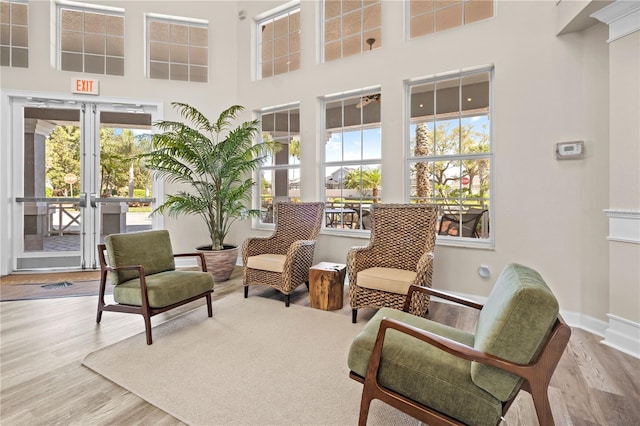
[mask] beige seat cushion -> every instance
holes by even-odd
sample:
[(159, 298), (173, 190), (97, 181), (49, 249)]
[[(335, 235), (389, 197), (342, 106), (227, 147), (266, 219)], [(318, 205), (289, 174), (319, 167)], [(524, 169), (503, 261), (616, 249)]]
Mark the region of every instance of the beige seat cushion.
[(280, 273), (282, 273), (286, 259), (286, 255), (270, 254), (260, 254), (262, 255), (252, 256), (248, 257), (247, 262), (247, 267), (254, 269), (256, 269)]
[(399, 294), (407, 294), (410, 284), (415, 280), (417, 273), (413, 271), (402, 270), (394, 268), (375, 267), (360, 271), (357, 275), (357, 285), (361, 287), (389, 292)]

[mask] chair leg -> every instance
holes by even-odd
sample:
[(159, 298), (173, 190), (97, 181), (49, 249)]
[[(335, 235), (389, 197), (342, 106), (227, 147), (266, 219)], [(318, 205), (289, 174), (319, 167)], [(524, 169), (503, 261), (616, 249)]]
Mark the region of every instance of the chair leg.
[(290, 306), (290, 295), (288, 294), (286, 295), (285, 296), (285, 306), (288, 307)]
[(357, 309), (352, 309), (352, 323), (356, 323), (357, 321)]
[(208, 316), (208, 317), (212, 317), (212, 298), (210, 293), (205, 296), (207, 304)]
[(151, 323), (150, 317), (148, 313), (143, 313), (143, 316), (145, 324), (146, 339), (147, 345), (151, 345), (152, 344)]
[(368, 417), (368, 414), (371, 402), (371, 399), (367, 397), (366, 393), (365, 392), (363, 388), (363, 392), (360, 407), (358, 423), (358, 426), (366, 426)]
[(101, 321), (102, 314), (102, 310), (99, 308), (98, 307), (96, 318), (96, 323), (98, 323), (98, 325)]
[(248, 286), (245, 285), (244, 288), (244, 298), (248, 298)]

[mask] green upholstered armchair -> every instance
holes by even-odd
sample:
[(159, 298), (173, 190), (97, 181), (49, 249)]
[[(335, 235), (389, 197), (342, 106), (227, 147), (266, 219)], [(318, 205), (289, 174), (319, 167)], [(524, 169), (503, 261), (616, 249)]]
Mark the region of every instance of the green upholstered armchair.
[(371, 400), (379, 399), (428, 424), (452, 424), (497, 425), (521, 389), (531, 393), (540, 425), (554, 425), (547, 390), (552, 375), (568, 343), (571, 331), (559, 315), (559, 308), (555, 297), (537, 272), (522, 265), (511, 264), (504, 269), (484, 305), (428, 288), (413, 286), (410, 291), (421, 291), (480, 310), (475, 330), (472, 334), (401, 311), (384, 308), (377, 313), (354, 340), (350, 349), (348, 361), (350, 377), (364, 383), (360, 412), (360, 425), (365, 425)]
[[(113, 234), (106, 237), (105, 244), (99, 244), (98, 249), (101, 271), (100, 287), (96, 322), (100, 323), (103, 311), (108, 311), (139, 314), (144, 317), (147, 344), (152, 344), (151, 324), (150, 318), (155, 315), (204, 297), (208, 307), (208, 316), (212, 318), (212, 307), (213, 277), (206, 269), (205, 260), (202, 253), (173, 254), (169, 233), (165, 230), (158, 230), (124, 234)], [(174, 257), (200, 257), (201, 271), (176, 270)], [(108, 272), (111, 274), (111, 281), (114, 286), (113, 297), (116, 304), (105, 304), (104, 296)], [(105, 249), (108, 256), (108, 263), (105, 255)]]

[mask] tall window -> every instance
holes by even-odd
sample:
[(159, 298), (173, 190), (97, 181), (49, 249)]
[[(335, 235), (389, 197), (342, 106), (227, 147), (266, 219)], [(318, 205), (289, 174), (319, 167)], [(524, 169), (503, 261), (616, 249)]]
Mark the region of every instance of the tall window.
[(257, 78), (265, 78), (295, 70), (300, 69), (300, 6), (295, 6), (284, 11), (272, 14), (270, 14), (267, 18), (259, 20), (257, 24), (257, 33), (259, 74)]
[(78, 3), (76, 7), (66, 3), (58, 6), (58, 17), (59, 21), (58, 30), (58, 58), (59, 70), (124, 76), (124, 9), (89, 5)]
[(467, 241), (491, 240), (490, 225), (492, 149), (491, 144), (491, 91), (493, 68), (459, 73), (407, 83), (410, 117), (409, 124), (408, 159), (410, 202), (426, 202), (438, 205), (438, 234), (448, 239), (467, 238)]
[(11, 1), (0, 1), (0, 66), (6, 66), (28, 68), (28, 6), (25, 2)]
[(414, 38), (435, 32), (457, 27), (488, 18), (493, 17), (494, 13), (494, 0), (454, 0), (450, 1), (428, 0), (407, 0), (408, 13), (406, 15), (409, 21), (407, 26), (409, 30), (409, 38)]
[(381, 92), (377, 89), (344, 95), (330, 96), (324, 99), (325, 119), (325, 139), (323, 168), (324, 172), (324, 200), (327, 205), (325, 227), (344, 229), (370, 229), (370, 203), (381, 202), (381, 118)]
[(261, 223), (273, 223), (273, 209), (274, 203), (282, 201), (300, 201), (300, 155), (299, 108), (297, 104), (281, 107), (261, 110), (260, 119), (262, 127), (262, 139), (266, 141), (271, 140), (279, 143), (281, 148), (278, 152), (269, 155), (259, 170), (260, 200), (260, 207), (262, 211)]
[(208, 82), (208, 21), (155, 15), (147, 15), (147, 76), (154, 79), (175, 80), (198, 82)]
[(345, 57), (381, 47), (382, 43), (381, 0), (323, 0), (323, 13), (324, 35), (323, 48), (325, 62)]

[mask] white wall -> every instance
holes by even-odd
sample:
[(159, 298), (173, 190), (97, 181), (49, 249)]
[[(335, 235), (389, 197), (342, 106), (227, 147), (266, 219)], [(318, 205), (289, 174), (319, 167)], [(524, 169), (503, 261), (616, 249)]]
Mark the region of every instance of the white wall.
[[(403, 39), (403, 3), (398, 1), (383, 2), (383, 45), (380, 49), (329, 63), (318, 63), (318, 2), (302, 1), (302, 65), (297, 71), (259, 81), (254, 80), (254, 17), (284, 3), (277, 1), (210, 2), (120, 1), (107, 4), (126, 8), (125, 78), (89, 75), (100, 80), (102, 96), (156, 100), (164, 102), (164, 118), (174, 118), (169, 102), (180, 100), (200, 107), (205, 113), (214, 114), (233, 103), (243, 104), (248, 111), (296, 101), (300, 102), (302, 151), (301, 194), (304, 201), (320, 199), (321, 128), (319, 96), (374, 85), (382, 85), (383, 193), (385, 202), (404, 202), (405, 160), (397, 144), (405, 139), (403, 80), (484, 65), (495, 65), (494, 113), (493, 117), (495, 162), (492, 174), (495, 184), (493, 226), (495, 249), (474, 249), (437, 245), (434, 286), (472, 295), (486, 296), (499, 272), (508, 262), (520, 262), (538, 269), (559, 297), (562, 309), (605, 321), (609, 306), (609, 273), (607, 221), (602, 212), (609, 204), (609, 154), (608, 55), (606, 26), (601, 23), (582, 31), (556, 37), (557, 23), (555, 1), (499, 1), (494, 19), (408, 41)], [(171, 14), (210, 20), (210, 71), (208, 84), (151, 80), (144, 78), (143, 12)], [(49, 30), (51, 19), (49, 2), (31, 1), (30, 8), (30, 69), (1, 68), (1, 89), (42, 91), (68, 94), (72, 73), (56, 71), (50, 64), (50, 39), (40, 32)], [(206, 242), (206, 229), (196, 218), (188, 217), (166, 221), (177, 251), (186, 251)], [(344, 262), (350, 246), (367, 244), (367, 239), (322, 234), (317, 243), (316, 260)], [(556, 142), (583, 139), (586, 153), (583, 160), (558, 162), (553, 154)], [(266, 234), (245, 221), (233, 229), (228, 242), (239, 244), (249, 235)], [(2, 220), (8, 202), (6, 158), (2, 160)], [(10, 118), (2, 110), (2, 154), (10, 142), (5, 130)], [(488, 265), (493, 273), (491, 279), (481, 279), (476, 272), (480, 264)], [(246, 10), (248, 19), (238, 20), (238, 10)]]
[[(599, 25), (579, 33), (556, 37), (556, 10), (554, 2), (498, 2), (496, 18), (406, 42), (403, 37), (403, 2), (383, 2), (383, 39), (381, 48), (342, 60), (321, 64), (316, 62), (317, 38), (315, 32), (318, 10), (316, 2), (302, 2), (302, 65), (300, 70), (256, 82), (251, 75), (252, 59), (251, 18), (277, 6), (280, 2), (243, 2), (239, 7), (246, 10), (249, 18), (241, 23), (238, 30), (239, 62), (239, 101), (251, 109), (299, 101), (301, 112), (302, 168), (302, 199), (318, 199), (321, 154), (315, 146), (321, 146), (318, 96), (374, 85), (382, 85), (383, 202), (404, 202), (404, 149), (398, 149), (398, 141), (404, 140), (403, 115), (404, 103), (403, 80), (489, 64), (495, 65), (494, 132), (495, 161), (491, 176), (495, 181), (495, 214), (491, 221), (496, 243), (494, 250), (440, 246), (436, 248), (434, 286), (469, 294), (487, 296), (498, 273), (508, 262), (521, 262), (539, 270), (557, 294), (563, 310), (580, 312), (605, 321), (608, 304), (607, 222), (601, 211), (607, 206), (608, 189), (607, 62), (606, 27)], [(316, 260), (345, 262), (347, 250), (353, 245), (366, 245), (366, 240), (321, 234), (316, 248)], [(584, 140), (586, 155), (582, 160), (558, 162), (553, 151), (557, 141)], [(480, 264), (488, 264), (494, 275), (489, 279), (481, 279), (476, 272)], [(236, 237), (238, 241), (255, 232), (244, 222)]]

